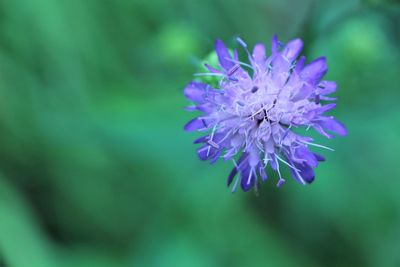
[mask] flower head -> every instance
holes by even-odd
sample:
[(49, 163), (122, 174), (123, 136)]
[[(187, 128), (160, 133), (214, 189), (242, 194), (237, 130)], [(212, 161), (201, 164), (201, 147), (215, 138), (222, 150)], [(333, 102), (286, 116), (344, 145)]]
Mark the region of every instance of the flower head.
[(304, 56), (299, 57), (303, 44), (300, 39), (295, 39), (284, 45), (273, 36), (271, 54), (267, 56), (264, 44), (257, 44), (250, 54), (246, 44), (238, 37), (238, 42), (247, 52), (250, 64), (239, 61), (237, 50), (232, 55), (220, 39), (215, 43), (220, 69), (205, 65), (209, 72), (201, 74), (219, 77), (218, 87), (214, 89), (211, 85), (195, 81), (188, 84), (184, 91), (186, 97), (195, 104), (186, 109), (202, 111), (202, 115), (188, 122), (184, 130), (205, 132), (206, 134), (194, 142), (202, 144), (197, 152), (200, 159), (215, 162), (221, 157), (226, 160), (233, 160), (235, 166), (228, 177), (228, 186), (235, 180), (232, 191), (235, 191), (239, 182), (244, 191), (257, 186), (262, 181), (267, 181), (266, 167), (269, 166), (280, 175), (276, 186), (281, 186), (285, 180), (281, 175), (280, 168), (284, 165), (289, 168), (293, 179), (304, 185), (314, 181), (314, 168), (325, 158), (309, 150), (311, 146), (328, 148), (314, 143), (312, 138), (294, 132), (298, 128), (312, 128), (327, 138), (333, 138), (332, 133), (346, 136), (346, 128), (331, 116), (323, 114), (337, 105), (331, 102), (337, 99), (326, 96), (336, 91), (336, 82), (321, 80), (327, 71), (326, 59), (322, 57), (318, 58), (306, 65)]

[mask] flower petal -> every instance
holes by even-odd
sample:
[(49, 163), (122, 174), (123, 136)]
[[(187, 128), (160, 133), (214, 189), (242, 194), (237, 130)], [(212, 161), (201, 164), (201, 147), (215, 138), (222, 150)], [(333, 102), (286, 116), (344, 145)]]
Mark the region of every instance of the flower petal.
[(192, 101), (202, 103), (204, 102), (204, 96), (206, 88), (210, 86), (209, 85), (199, 82), (192, 81), (185, 87), (184, 92), (185, 97)]
[(248, 154), (246, 153), (244, 153), (240, 158), (237, 163), (236, 165), (232, 170), (228, 177), (227, 182), (228, 187), (231, 183), (233, 179), (241, 168), (245, 165), (245, 161), (247, 160)]
[(272, 54), (276, 54), (278, 52), (279, 48), (279, 43), (278, 36), (275, 34), (272, 39), (271, 42), (271, 50)]
[(266, 181), (268, 177), (264, 167), (260, 165), (259, 168), (259, 174), (261, 177), (262, 181)]
[(297, 147), (295, 154), (297, 158), (304, 160), (305, 163), (311, 167), (315, 167), (318, 165), (318, 161), (314, 154), (309, 151), (306, 146), (302, 146), (298, 148)]
[(298, 74), (301, 73), (301, 72), (304, 67), (305, 61), (306, 61), (306, 57), (304, 56), (300, 56), (300, 57), (296, 63), (296, 66), (294, 71)]
[(318, 85), (319, 89), (319, 93), (322, 95), (328, 95), (336, 91), (337, 87), (337, 86), (336, 82), (330, 81), (321, 81)]
[(314, 181), (315, 175), (312, 167), (304, 163), (302, 164), (297, 163), (293, 163), (294, 167), (296, 167), (299, 171), (293, 170), (295, 169), (290, 168), (290, 172), (291, 172), (293, 178), (297, 181), (302, 184), (307, 183), (311, 183)]
[(253, 187), (255, 182), (255, 178), (256, 178), (253, 171), (252, 170), (249, 165), (248, 166), (247, 164), (245, 168), (241, 170), (241, 187), (244, 192), (245, 192), (252, 188)]
[(334, 103), (329, 103), (331, 104), (327, 104), (316, 109), (315, 110), (317, 114), (322, 114), (331, 110), (335, 108), (336, 106), (336, 104)]
[(326, 117), (318, 123), (325, 129), (337, 134), (343, 136), (347, 135), (347, 130), (345, 126), (343, 124), (336, 120), (330, 117)]
[(326, 160), (324, 156), (323, 158), (323, 156), (316, 153), (313, 153), (317, 160), (321, 162), (322, 162)]
[(228, 59), (232, 59), (232, 57), (229, 52), (222, 40), (218, 39), (217, 39), (215, 43), (215, 47), (216, 51), (219, 61), (220, 65), (227, 71), (232, 68), (232, 67), (236, 64), (231, 61)]
[(299, 165), (295, 165), (300, 171), (300, 173), (299, 173), (304, 180), (308, 183), (312, 183), (314, 181), (315, 175), (312, 167), (311, 167), (306, 164), (301, 164)]
[(195, 144), (202, 143), (206, 142), (209, 138), (209, 137), (210, 136), (207, 135), (203, 136), (199, 138), (198, 138), (194, 141), (192, 142)]
[(203, 160), (214, 159), (214, 158), (220, 151), (220, 149), (217, 149), (209, 145), (204, 145), (206, 146), (200, 147), (197, 151), (197, 153), (200, 159)]
[(185, 131), (195, 131), (200, 129), (207, 128), (207, 126), (204, 120), (205, 119), (194, 118), (185, 125), (184, 128)]
[(232, 184), (233, 179), (236, 175), (238, 172), (237, 167), (236, 169), (236, 165), (231, 171), (227, 179), (227, 186), (230, 186), (231, 182)]
[(308, 83), (314, 84), (318, 83), (326, 73), (328, 69), (327, 66), (325, 57), (321, 57), (316, 59), (304, 67), (300, 74), (301, 78), (305, 81), (310, 82)]
[(295, 39), (286, 44), (286, 45), (281, 54), (291, 62), (292, 61), (297, 58), (301, 51), (303, 46), (303, 43), (301, 39)]
[(254, 47), (253, 52), (253, 56), (255, 63), (261, 67), (262, 66), (265, 64), (266, 56), (265, 46), (262, 44), (256, 44)]

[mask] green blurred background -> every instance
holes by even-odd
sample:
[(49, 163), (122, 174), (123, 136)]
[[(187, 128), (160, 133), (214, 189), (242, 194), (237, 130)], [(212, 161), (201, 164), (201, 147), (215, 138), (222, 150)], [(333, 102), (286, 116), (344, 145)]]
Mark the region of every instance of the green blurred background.
[[(399, 1), (359, 0), (302, 1), (290, 0), (203, 0), (139, 1), (117, 0), (0, 0), (0, 267), (167, 266), (185, 267), (208, 266), (338, 266), (400, 266), (400, 179), (399, 175), (400, 129), (400, 5)], [(291, 179), (280, 189), (275, 188), (276, 176), (262, 186), (258, 197), (253, 192), (232, 194), (224, 182), (232, 164), (221, 162), (212, 167), (198, 160), (192, 142), (199, 134), (182, 132), (184, 123), (195, 115), (182, 110), (186, 103), (182, 91), (212, 49), (215, 38), (222, 37), (230, 47), (238, 47), (233, 40), (238, 34), (251, 45), (261, 41), (268, 43), (275, 32), (285, 42), (299, 36), (305, 40), (305, 54), (309, 59), (326, 54), (330, 69), (327, 78), (339, 82), (337, 95), (340, 99), (335, 115), (348, 126), (349, 136), (320, 142), (335, 148), (336, 152), (320, 151), (329, 159), (317, 169), (317, 180), (310, 186), (303, 187)]]

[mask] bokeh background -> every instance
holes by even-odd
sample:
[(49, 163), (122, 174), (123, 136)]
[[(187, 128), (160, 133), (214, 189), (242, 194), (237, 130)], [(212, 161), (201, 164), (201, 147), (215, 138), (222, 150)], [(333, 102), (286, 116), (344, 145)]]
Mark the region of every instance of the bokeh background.
[[(359, 0), (300, 1), (294, 0), (194, 0), (146, 1), (110, 0), (65, 1), (43, 0), (0, 0), (0, 267), (87, 267), (174, 266), (178, 267), (217, 266), (336, 266), (400, 266), (400, 179), (399, 175), (400, 131), (400, 5), (399, 1)], [(181, 91), (212, 49), (215, 38), (220, 37), (231, 47), (237, 47), (233, 39), (239, 35), (250, 45), (260, 42), (269, 43), (274, 32), (285, 42), (299, 36), (305, 41), (305, 54), (309, 59), (326, 55), (330, 69), (327, 78), (338, 82), (340, 86), (336, 94), (340, 99), (335, 115), (348, 126), (349, 136), (320, 142), (334, 148), (336, 152), (320, 151), (329, 159), (317, 168), (317, 179), (312, 185), (303, 187), (290, 178), (280, 190), (275, 187), (276, 179), (273, 174), (258, 194), (237, 192), (233, 194), (226, 187), (226, 177), (232, 166), (229, 161), (212, 166), (198, 160), (192, 141), (200, 135), (183, 132), (183, 124), (195, 115), (182, 110), (187, 103)]]

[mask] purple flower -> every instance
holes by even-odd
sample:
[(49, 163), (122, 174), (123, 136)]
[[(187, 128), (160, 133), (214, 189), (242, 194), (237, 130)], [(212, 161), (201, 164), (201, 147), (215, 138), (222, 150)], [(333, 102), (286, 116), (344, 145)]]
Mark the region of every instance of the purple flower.
[(235, 191), (239, 182), (244, 191), (257, 186), (262, 181), (267, 181), (266, 167), (269, 166), (280, 175), (276, 186), (281, 186), (286, 180), (282, 178), (280, 169), (284, 164), (289, 169), (293, 178), (303, 185), (313, 182), (315, 176), (313, 170), (325, 158), (309, 150), (311, 146), (330, 149), (324, 146), (314, 143), (312, 138), (298, 134), (294, 130), (298, 128), (313, 128), (319, 133), (329, 138), (333, 137), (332, 133), (344, 136), (347, 132), (344, 126), (332, 117), (323, 114), (335, 108), (336, 104), (329, 103), (337, 99), (326, 96), (336, 91), (336, 82), (321, 80), (328, 70), (325, 57), (318, 58), (306, 65), (304, 56), (299, 56), (304, 43), (298, 38), (284, 45), (273, 36), (271, 54), (267, 57), (264, 45), (258, 43), (250, 54), (246, 44), (238, 37), (238, 42), (247, 52), (250, 64), (239, 61), (237, 51), (231, 54), (220, 39), (216, 41), (215, 46), (221, 68), (215, 68), (205, 64), (210, 73), (198, 74), (214, 76), (220, 79), (218, 87), (214, 89), (211, 85), (195, 81), (188, 84), (184, 91), (186, 97), (194, 103), (188, 110), (202, 112), (202, 115), (188, 122), (184, 127), (186, 131), (198, 131), (207, 133), (194, 142), (202, 144), (197, 152), (200, 159), (215, 162), (221, 157), (226, 160), (233, 160), (234, 167), (227, 179), (228, 186), (235, 180), (231, 191)]

